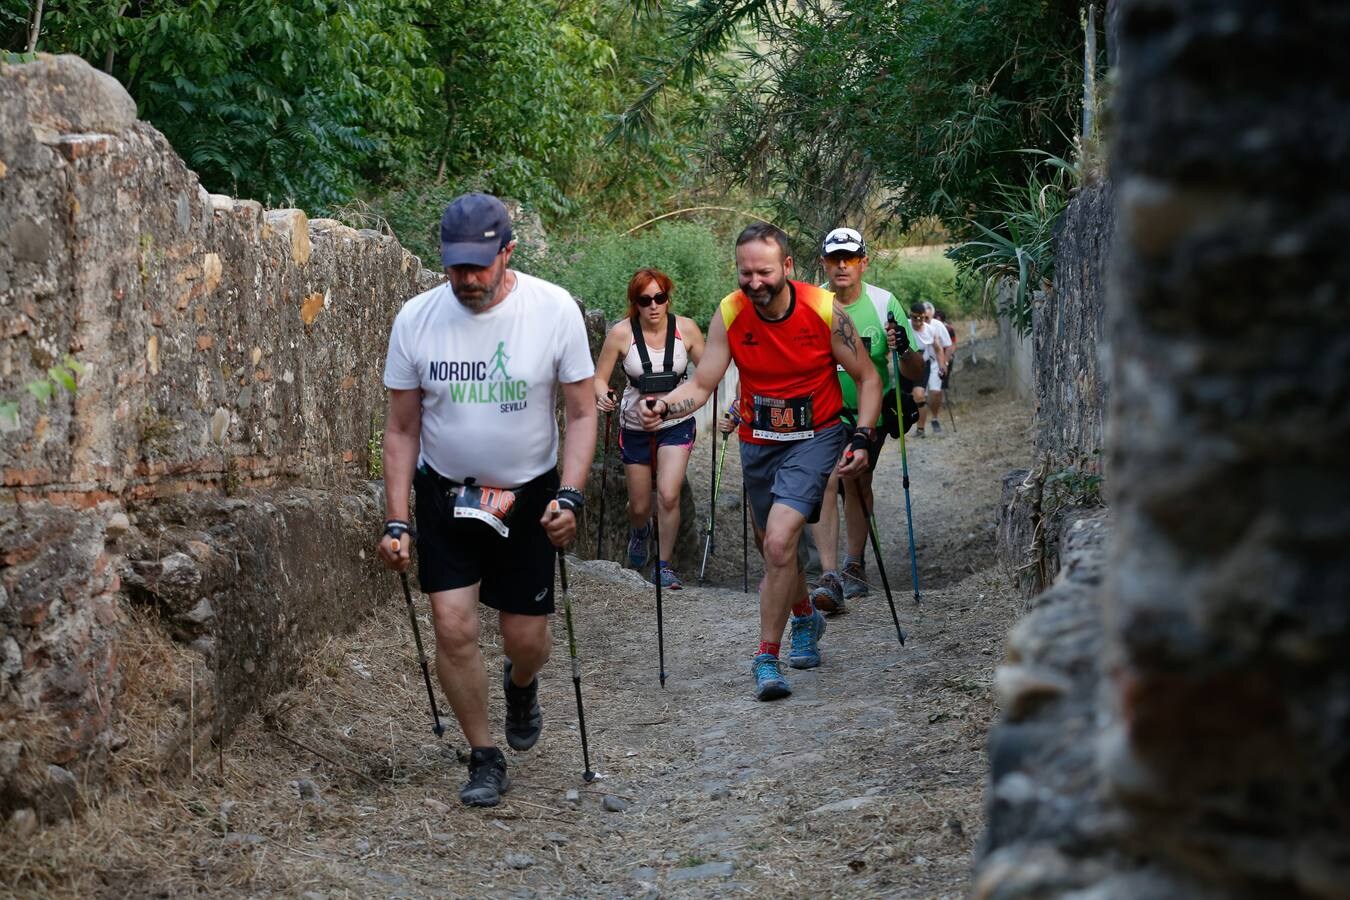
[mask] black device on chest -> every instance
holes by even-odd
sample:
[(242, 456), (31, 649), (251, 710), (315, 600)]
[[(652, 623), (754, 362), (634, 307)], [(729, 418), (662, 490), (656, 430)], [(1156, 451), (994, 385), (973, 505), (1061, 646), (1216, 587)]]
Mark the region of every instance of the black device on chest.
[(676, 388), (683, 378), (683, 373), (674, 371), (674, 345), (676, 338), (675, 316), (668, 314), (666, 339), (663, 368), (662, 372), (654, 372), (642, 330), (636, 316), (631, 321), (635, 343), (644, 373), (636, 378), (630, 377), (630, 381), (642, 395), (658, 395), (668, 393)]

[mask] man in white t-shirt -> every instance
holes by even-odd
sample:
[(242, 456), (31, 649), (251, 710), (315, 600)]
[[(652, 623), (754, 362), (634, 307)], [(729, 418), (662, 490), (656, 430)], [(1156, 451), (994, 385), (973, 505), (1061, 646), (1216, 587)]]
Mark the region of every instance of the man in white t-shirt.
[[(397, 316), (391, 333), (384, 377), (390, 395), (383, 456), (387, 519), (378, 554), (386, 565), (403, 572), (409, 565), (409, 492), (415, 486), (419, 581), (430, 598), (435, 625), (438, 678), (470, 746), (469, 779), (460, 792), (461, 802), (473, 806), (495, 806), (510, 785), (504, 754), (495, 746), (488, 724), (488, 681), (478, 643), (478, 602), (498, 610), (505, 657), (506, 740), (513, 749), (528, 750), (538, 739), (542, 725), (536, 675), (549, 657), (555, 550), (572, 542), (595, 445), (597, 417), (592, 394), (593, 367), (582, 313), (564, 289), (508, 267), (515, 244), (507, 211), (497, 197), (467, 193), (448, 205), (440, 227), (446, 282), (408, 301)], [(566, 421), (561, 483), (557, 471), (559, 436), (554, 413), (559, 386), (565, 399)], [(555, 498), (561, 511), (547, 512)]]
[(934, 353), (939, 362), (934, 372), (930, 372), (927, 401), (927, 414), (931, 419), (932, 430), (935, 435), (942, 433), (940, 414), (944, 398), (944, 384), (949, 371), (954, 350), (954, 345), (946, 324), (936, 319), (936, 309), (932, 303), (925, 301), (923, 305), (925, 322), (932, 335)]
[[(925, 359), (925, 375), (922, 381), (916, 382), (912, 394), (919, 411), (919, 418), (912, 435), (919, 438), (925, 437), (925, 427), (929, 418), (929, 403), (935, 393), (940, 396), (942, 374), (945, 369), (945, 357), (942, 343), (934, 328), (928, 321), (924, 302), (915, 301), (910, 308), (910, 318), (911, 328)], [(950, 344), (950, 339), (945, 333), (941, 336)]]

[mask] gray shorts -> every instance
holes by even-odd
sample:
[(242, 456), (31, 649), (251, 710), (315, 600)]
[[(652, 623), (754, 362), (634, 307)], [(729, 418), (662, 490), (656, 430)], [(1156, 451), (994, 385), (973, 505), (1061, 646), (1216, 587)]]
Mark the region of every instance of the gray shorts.
[(770, 508), (775, 502), (799, 511), (810, 523), (819, 519), (824, 489), (831, 473), (838, 462), (847, 440), (844, 425), (837, 424), (818, 432), (811, 439), (775, 444), (741, 443), (740, 448), (743, 476), (754, 520), (761, 531), (766, 527)]

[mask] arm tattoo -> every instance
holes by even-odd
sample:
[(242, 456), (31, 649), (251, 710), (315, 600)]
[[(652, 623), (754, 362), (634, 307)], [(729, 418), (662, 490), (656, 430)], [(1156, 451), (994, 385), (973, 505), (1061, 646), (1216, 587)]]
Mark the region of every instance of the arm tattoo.
[(850, 317), (845, 313), (840, 305), (835, 303), (834, 317), (837, 324), (834, 333), (839, 335), (844, 344), (848, 347), (850, 352), (856, 357), (857, 353), (857, 334), (856, 329)]
[(697, 406), (692, 399), (687, 399), (673, 404), (666, 403), (666, 413), (664, 418), (668, 418), (685, 414), (694, 410)]

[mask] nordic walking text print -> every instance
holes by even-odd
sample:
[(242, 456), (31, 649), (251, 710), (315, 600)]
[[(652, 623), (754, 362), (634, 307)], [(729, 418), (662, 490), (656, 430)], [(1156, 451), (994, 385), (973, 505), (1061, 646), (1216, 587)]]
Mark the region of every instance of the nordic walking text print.
[(518, 412), (527, 408), (528, 382), (522, 379), (512, 379), (506, 364), (511, 358), (505, 348), (505, 341), (500, 341), (494, 353), (486, 360), (459, 360), (455, 361), (431, 360), (428, 364), (428, 382), (445, 382), (452, 402), (459, 403), (487, 404), (496, 403), (502, 413)]

